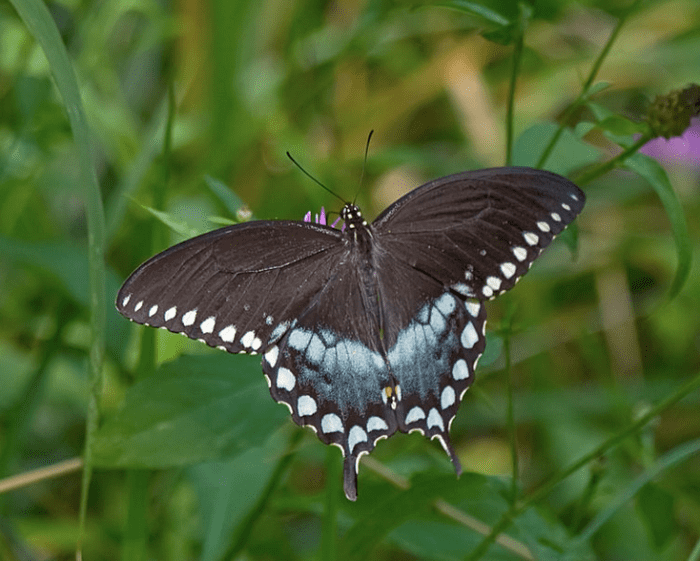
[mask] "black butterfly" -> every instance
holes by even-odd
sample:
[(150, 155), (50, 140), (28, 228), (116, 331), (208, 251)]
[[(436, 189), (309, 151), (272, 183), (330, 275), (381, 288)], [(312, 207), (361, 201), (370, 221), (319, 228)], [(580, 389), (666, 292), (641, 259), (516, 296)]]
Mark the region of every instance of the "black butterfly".
[(344, 454), (344, 488), (347, 498), (355, 500), (360, 455), (371, 452), (379, 439), (414, 430), (439, 440), (460, 474), (460, 463), (450, 443), (449, 429), (463, 395), (473, 381), (476, 364), (485, 347), (485, 301), (513, 287), (541, 252), (581, 211), (586, 197), (576, 185), (555, 173), (527, 168), (510, 167), (472, 171), (444, 177), (420, 186), (390, 206), (370, 225), (355, 204), (346, 203), (342, 210), (343, 230), (306, 221), (257, 221), (225, 227), (183, 242), (155, 256), (138, 268), (124, 284), (117, 297), (118, 312), (139, 323), (168, 329), (233, 353), (263, 353), (262, 365), (273, 399), (287, 405), (296, 424), (312, 427), (323, 443), (337, 445)]

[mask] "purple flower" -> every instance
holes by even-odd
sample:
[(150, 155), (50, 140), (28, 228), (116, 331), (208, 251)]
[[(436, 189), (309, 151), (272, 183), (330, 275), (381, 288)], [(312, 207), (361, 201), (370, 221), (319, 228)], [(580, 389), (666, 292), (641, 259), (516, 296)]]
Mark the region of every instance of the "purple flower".
[[(322, 206), (320, 214), (316, 214), (314, 217), (314, 223), (323, 225), (327, 225), (327, 221), (326, 217), (325, 208)], [(309, 223), (312, 221), (311, 211), (308, 211), (304, 217), (303, 221)], [(339, 216), (330, 226), (333, 228), (336, 228), (336, 226), (341, 219)], [(346, 229), (344, 223), (341, 229), (342, 230)]]
[(679, 163), (694, 167), (700, 166), (700, 119), (694, 118), (689, 126), (682, 135), (667, 139), (660, 137), (654, 139), (645, 144), (639, 151), (661, 161)]

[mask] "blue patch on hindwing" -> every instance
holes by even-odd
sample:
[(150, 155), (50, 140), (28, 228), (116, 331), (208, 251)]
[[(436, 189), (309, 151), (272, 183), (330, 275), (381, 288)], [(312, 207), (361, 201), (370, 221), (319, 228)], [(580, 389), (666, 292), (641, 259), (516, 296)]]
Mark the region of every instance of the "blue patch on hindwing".
[(365, 411), (368, 403), (377, 402), (380, 398), (380, 392), (388, 377), (387, 367), (380, 353), (371, 350), (362, 343), (340, 338), (326, 330), (320, 330), (317, 334), (307, 329), (297, 327), (290, 332), (287, 341), (289, 348), (293, 350), (294, 369), (297, 373), (300, 385), (310, 385), (321, 399), (337, 403), (341, 411), (351, 408), (359, 412)]
[(457, 301), (451, 293), (446, 293), (433, 302), (425, 304), (418, 312), (414, 320), (399, 333), (395, 344), (387, 354), (392, 370), (400, 382), (403, 395), (416, 393), (424, 401), (430, 393), (437, 395), (440, 389), (440, 377), (451, 370), (454, 353), (459, 344), (459, 340), (451, 328), (451, 319), (457, 307)]

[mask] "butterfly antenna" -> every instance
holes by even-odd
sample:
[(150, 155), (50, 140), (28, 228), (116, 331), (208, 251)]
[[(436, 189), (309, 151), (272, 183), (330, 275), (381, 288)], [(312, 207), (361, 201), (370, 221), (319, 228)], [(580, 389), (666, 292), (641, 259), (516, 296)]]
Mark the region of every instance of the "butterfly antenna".
[[(359, 184), (358, 193), (361, 189), (364, 179), (366, 164), (368, 157), (368, 151), (370, 143), (374, 130), (370, 130), (367, 140), (366, 144), (364, 157), (362, 170)], [(354, 205), (357, 197), (357, 193), (353, 201)]]
[(322, 188), (340, 200), (344, 205), (346, 201), (327, 187), (303, 168), (291, 155), (287, 150), (286, 154), (291, 161), (308, 177)]

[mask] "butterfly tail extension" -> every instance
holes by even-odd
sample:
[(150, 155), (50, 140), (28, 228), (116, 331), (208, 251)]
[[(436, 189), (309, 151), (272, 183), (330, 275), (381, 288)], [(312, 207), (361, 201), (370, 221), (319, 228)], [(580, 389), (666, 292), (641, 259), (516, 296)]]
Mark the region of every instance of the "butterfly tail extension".
[(355, 457), (354, 455), (345, 455), (344, 460), (343, 476), (344, 482), (344, 492), (347, 499), (351, 501), (357, 501), (357, 476), (359, 464), (359, 457)]

